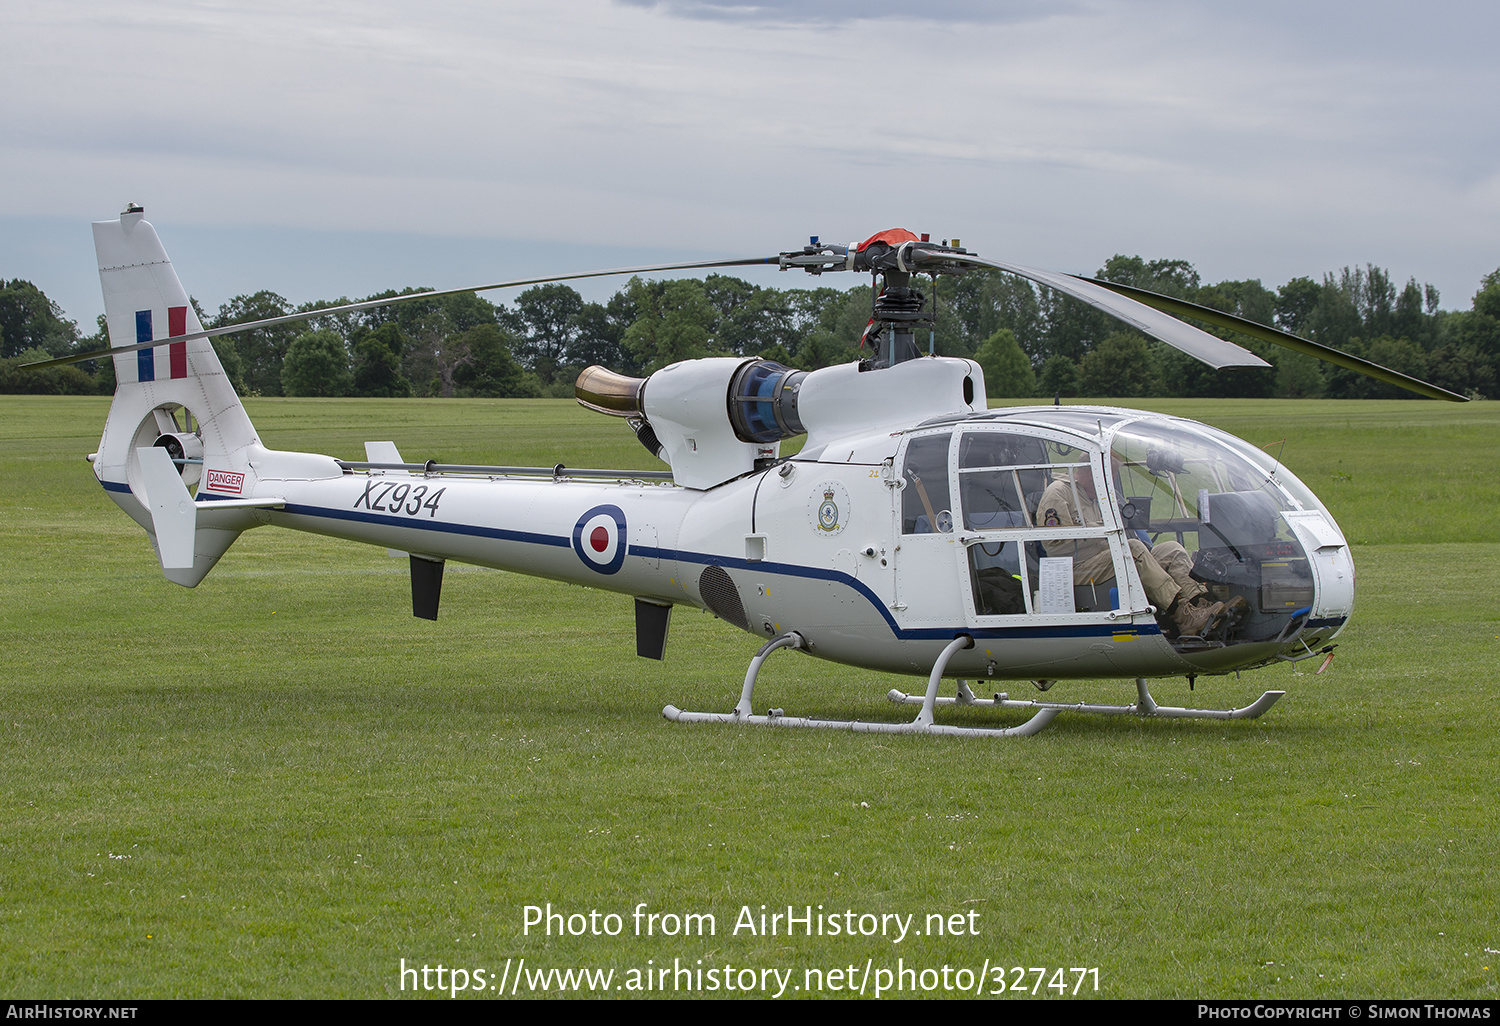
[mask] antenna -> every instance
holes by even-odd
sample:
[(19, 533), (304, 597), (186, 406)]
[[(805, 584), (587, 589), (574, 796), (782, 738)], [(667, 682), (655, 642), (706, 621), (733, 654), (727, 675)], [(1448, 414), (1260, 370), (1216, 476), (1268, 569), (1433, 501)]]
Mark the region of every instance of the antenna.
[[(1287, 438), (1283, 437), (1279, 442), (1280, 446), (1276, 458), (1276, 463), (1271, 472), (1270, 477), (1274, 477), (1279, 468)], [(1279, 444), (1277, 442), (1273, 442), (1261, 447), (1263, 451), (1268, 451), (1270, 446)]]

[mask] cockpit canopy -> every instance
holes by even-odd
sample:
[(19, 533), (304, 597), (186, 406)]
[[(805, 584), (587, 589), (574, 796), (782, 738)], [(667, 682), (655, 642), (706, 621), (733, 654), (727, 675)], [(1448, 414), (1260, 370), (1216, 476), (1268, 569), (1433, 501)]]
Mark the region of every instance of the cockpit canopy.
[(1115, 410), (1071, 407), (1002, 410), (930, 425), (909, 434), (900, 460), (902, 534), (957, 533), (966, 548), (973, 615), (1003, 617), (1141, 611), (1147, 601), (1162, 605), (1147, 583), (1143, 597), (1135, 570), (1142, 558), (1171, 564), (1182, 588), (1194, 601), (1233, 603), (1234, 622), (1211, 643), (1219, 645), (1288, 639), (1310, 621), (1317, 592), (1308, 549), (1329, 543), (1304, 537), (1314, 519), (1329, 541), (1344, 545), (1318, 499), (1272, 455), (1217, 429), (1190, 421)]
[(1173, 518), (1192, 518), (1211, 524), (1217, 511), (1211, 507), (1216, 497), (1226, 517), (1231, 506), (1237, 517), (1250, 516), (1253, 509), (1273, 517), (1278, 510), (1324, 510), (1312, 492), (1283, 467), (1275, 457), (1217, 429), (1185, 421), (1140, 419), (1126, 422), (1113, 433), (1110, 450), (1113, 482), (1123, 503), (1135, 497), (1168, 503)]

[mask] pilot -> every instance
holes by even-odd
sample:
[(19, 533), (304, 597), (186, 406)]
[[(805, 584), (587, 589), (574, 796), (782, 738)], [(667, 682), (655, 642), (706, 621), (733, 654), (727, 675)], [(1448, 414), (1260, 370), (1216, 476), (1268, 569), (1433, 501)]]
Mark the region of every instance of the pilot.
[[(1191, 577), (1192, 558), (1177, 541), (1163, 541), (1150, 548), (1136, 537), (1127, 540), (1148, 600), (1156, 607), (1158, 620), (1183, 635), (1204, 636), (1223, 623), (1228, 611), (1223, 603), (1210, 601), (1205, 586)], [(1073, 480), (1083, 509), (1075, 508), (1073, 486), (1063, 470), (1045, 491), (1037, 509), (1037, 527), (1080, 526), (1103, 526), (1092, 467), (1075, 467)], [(1114, 579), (1114, 565), (1106, 538), (1078, 538), (1042, 542), (1050, 556), (1073, 556), (1074, 585), (1106, 583)]]

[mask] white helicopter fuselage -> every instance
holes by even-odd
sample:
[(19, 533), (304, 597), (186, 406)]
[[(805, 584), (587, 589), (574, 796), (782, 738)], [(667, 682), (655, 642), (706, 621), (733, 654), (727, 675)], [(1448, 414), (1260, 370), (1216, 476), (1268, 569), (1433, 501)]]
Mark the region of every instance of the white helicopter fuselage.
[[(301, 474), (322, 463), (328, 476), (310, 480), (260, 476), (253, 495), (224, 494), (200, 485), (197, 505), (223, 529), (273, 525), (366, 543), (432, 560), (450, 560), (586, 585), (659, 604), (696, 606), (764, 639), (795, 630), (813, 656), (887, 672), (925, 674), (942, 648), (963, 632), (975, 637), (975, 648), (954, 655), (950, 671), (959, 676), (1016, 679), (1179, 675), (1246, 668), (1330, 639), (1342, 626), (1352, 602), (1352, 571), (1341, 536), (1309, 565), (1310, 613), (1293, 641), (1279, 631), (1232, 645), (1181, 651), (1163, 633), (1129, 559), (1125, 528), (1117, 522), (1073, 532), (1104, 539), (1119, 556), (1101, 609), (1043, 610), (1035, 580), (1028, 580), (1030, 608), (991, 616), (975, 603), (973, 551), (1021, 544), (1045, 529), (1032, 526), (963, 531), (961, 506), (951, 529), (903, 531), (902, 507), (912, 486), (901, 474), (908, 448), (919, 438), (993, 434), (998, 420), (985, 414), (949, 418), (947, 424), (841, 440), (822, 447), (822, 459), (792, 459), (702, 491), (623, 477), (610, 483), (551, 477), (346, 470), (332, 459), (297, 453)], [(1072, 408), (1081, 424), (1108, 416), (1128, 424), (1164, 420), (1156, 415)], [(280, 499), (279, 507), (214, 510), (217, 500)], [(1322, 510), (1288, 510), (1293, 516), (1337, 532)], [(1028, 410), (1006, 410), (1005, 431), (1018, 432)], [(235, 481), (209, 465), (205, 480)], [(282, 454), (267, 453), (262, 467), (270, 472)], [(1036, 412), (1056, 422), (1063, 410), (1044, 408)], [(960, 497), (962, 477), (945, 490)], [(1072, 438), (1082, 452), (1090, 438)], [(1088, 455), (1102, 467), (1102, 450)]]

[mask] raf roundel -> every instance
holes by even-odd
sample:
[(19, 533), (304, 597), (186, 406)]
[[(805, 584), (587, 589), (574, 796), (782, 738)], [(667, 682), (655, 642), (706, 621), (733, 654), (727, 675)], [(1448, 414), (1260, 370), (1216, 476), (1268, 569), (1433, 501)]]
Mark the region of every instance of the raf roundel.
[(579, 518), (572, 532), (572, 548), (587, 567), (602, 574), (614, 574), (621, 569), (627, 550), (627, 535), (625, 514), (617, 505), (600, 505), (590, 509)]

